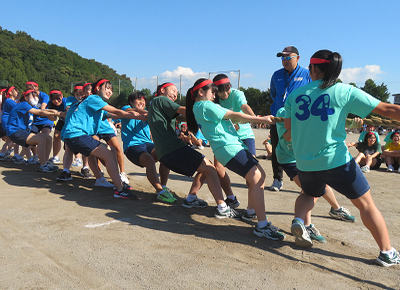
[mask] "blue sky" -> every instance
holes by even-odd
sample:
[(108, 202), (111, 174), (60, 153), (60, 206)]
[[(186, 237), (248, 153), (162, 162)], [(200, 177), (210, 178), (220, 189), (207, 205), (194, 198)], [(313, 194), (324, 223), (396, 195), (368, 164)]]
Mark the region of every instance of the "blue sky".
[[(0, 26), (12, 32), (24, 31), (36, 39), (68, 48), (85, 58), (98, 61), (133, 79), (137, 78), (137, 89), (148, 88), (154, 92), (158, 75), (159, 83), (170, 81), (175, 83), (179, 91), (180, 78), (182, 74), (182, 95), (199, 77), (208, 77), (209, 72), (240, 70), (240, 86), (267, 90), (272, 73), (283, 66), (275, 54), (290, 44), (296, 46), (300, 53), (300, 65), (306, 67), (311, 55), (319, 49), (328, 49), (339, 52), (343, 58), (343, 70), (340, 76), (345, 83), (353, 82), (362, 87), (366, 79), (371, 78), (378, 84), (385, 83), (391, 94), (400, 93), (400, 54), (397, 50), (400, 46), (398, 14), (400, 4), (398, 0), (378, 1), (270, 1), (266, 0), (260, 1), (208, 1), (138, 1), (134, 0), (98, 1), (23, 1), (13, 0), (2, 3)], [(237, 72), (232, 72), (229, 77), (236, 87), (238, 80)]]

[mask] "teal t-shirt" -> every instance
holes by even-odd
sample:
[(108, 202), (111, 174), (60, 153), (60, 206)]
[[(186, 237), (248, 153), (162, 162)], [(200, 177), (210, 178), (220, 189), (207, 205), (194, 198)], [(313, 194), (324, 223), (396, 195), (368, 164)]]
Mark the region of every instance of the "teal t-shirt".
[[(224, 100), (220, 99), (219, 101), (221, 106), (224, 108), (226, 108), (235, 112), (239, 112), (243, 113), (241, 107), (243, 104), (247, 104), (247, 101), (245, 96), (243, 92), (239, 90), (233, 89), (231, 89), (231, 92), (228, 98)], [(250, 139), (254, 139), (255, 137), (250, 124), (246, 123), (247, 124), (238, 124), (240, 129), (236, 132), (241, 140)]]
[[(282, 122), (276, 123), (277, 133), (278, 133), (279, 141), (275, 151), (276, 151), (276, 155), (278, 162), (278, 163), (283, 164), (295, 163), (296, 162), (291, 141), (290, 142), (286, 141), (283, 135), (286, 131), (283, 121)], [(278, 111), (276, 115), (278, 117), (284, 117), (285, 115), (285, 108), (283, 107), (278, 110)]]
[[(151, 139), (150, 129), (147, 121), (137, 120), (133, 119), (121, 118), (121, 138), (123, 143), (123, 147), (124, 151), (131, 146), (135, 146), (147, 143), (154, 143)], [(125, 111), (132, 106), (126, 105), (121, 108), (121, 110)]]
[(148, 114), (148, 122), (152, 135), (155, 147), (156, 155), (160, 160), (163, 156), (173, 152), (183, 147), (187, 146), (182, 140), (177, 137), (175, 130), (175, 126), (176, 118), (178, 115), (177, 110), (182, 106), (172, 101), (166, 96), (161, 96), (153, 99), (149, 107)]
[(345, 123), (348, 114), (352, 113), (362, 118), (364, 118), (378, 105), (380, 101), (361, 90), (350, 85), (339, 83), (325, 89), (320, 89), (321, 80), (317, 80), (299, 88), (292, 92), (288, 97), (285, 104), (285, 118), (291, 118), (291, 131), (293, 148), (298, 170), (306, 171), (315, 171), (326, 170), (346, 164), (352, 158), (345, 143), (346, 136)]
[(232, 158), (236, 156), (239, 151), (248, 149), (239, 139), (236, 131), (231, 121), (223, 119), (224, 116), (228, 110), (210, 101), (197, 101), (193, 107), (193, 111), (196, 120), (203, 134), (209, 142), (215, 156), (220, 163), (225, 166)]

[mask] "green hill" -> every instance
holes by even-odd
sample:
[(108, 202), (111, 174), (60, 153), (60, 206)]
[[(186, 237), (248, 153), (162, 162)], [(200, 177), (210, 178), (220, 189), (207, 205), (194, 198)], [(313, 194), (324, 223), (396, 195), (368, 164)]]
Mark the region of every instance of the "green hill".
[[(47, 93), (52, 89), (60, 89), (66, 97), (71, 94), (71, 87), (74, 83), (81, 82), (93, 82), (100, 78), (106, 78), (112, 82), (114, 87), (114, 93), (111, 103), (115, 105), (122, 105), (133, 89), (130, 79), (125, 75), (119, 75), (111, 68), (92, 59), (86, 59), (71, 51), (66, 48), (33, 39), (32, 37), (25, 32), (17, 31), (15, 34), (0, 27), (0, 81), (1, 85), (12, 85), (17, 87), (21, 92), (25, 90), (25, 85), (26, 81), (33, 80), (37, 82), (40, 90)], [(119, 85), (122, 94), (118, 97)]]

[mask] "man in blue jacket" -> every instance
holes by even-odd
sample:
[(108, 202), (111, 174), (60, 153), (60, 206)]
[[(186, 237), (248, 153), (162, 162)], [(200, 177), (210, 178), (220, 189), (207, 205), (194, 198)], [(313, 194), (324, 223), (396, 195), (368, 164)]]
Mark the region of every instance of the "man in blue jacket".
[[(273, 101), (271, 108), (271, 114), (275, 116), (278, 110), (283, 107), (287, 96), (294, 90), (310, 82), (309, 70), (301, 67), (297, 64), (300, 58), (297, 48), (293, 46), (286, 46), (282, 52), (277, 53), (277, 57), (281, 57), (283, 68), (275, 72), (271, 78), (270, 89), (270, 94)], [(277, 132), (276, 125), (271, 125), (270, 128), (272, 151), (271, 161), (272, 161), (273, 176), (274, 180), (270, 190), (278, 191), (282, 188), (283, 184), (282, 180), (283, 176), (283, 172), (277, 160), (275, 150), (279, 140)]]

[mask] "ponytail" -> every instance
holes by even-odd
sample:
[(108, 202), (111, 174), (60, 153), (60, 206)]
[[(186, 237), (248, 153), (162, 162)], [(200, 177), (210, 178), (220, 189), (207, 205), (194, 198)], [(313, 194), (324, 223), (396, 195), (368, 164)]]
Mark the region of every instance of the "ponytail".
[(333, 52), (329, 50), (320, 50), (313, 54), (310, 60), (310, 64), (315, 65), (323, 75), (322, 82), (323, 82), (319, 88), (323, 89), (327, 88), (335, 84), (340, 73), (342, 68), (342, 59), (340, 54), (336, 52)]

